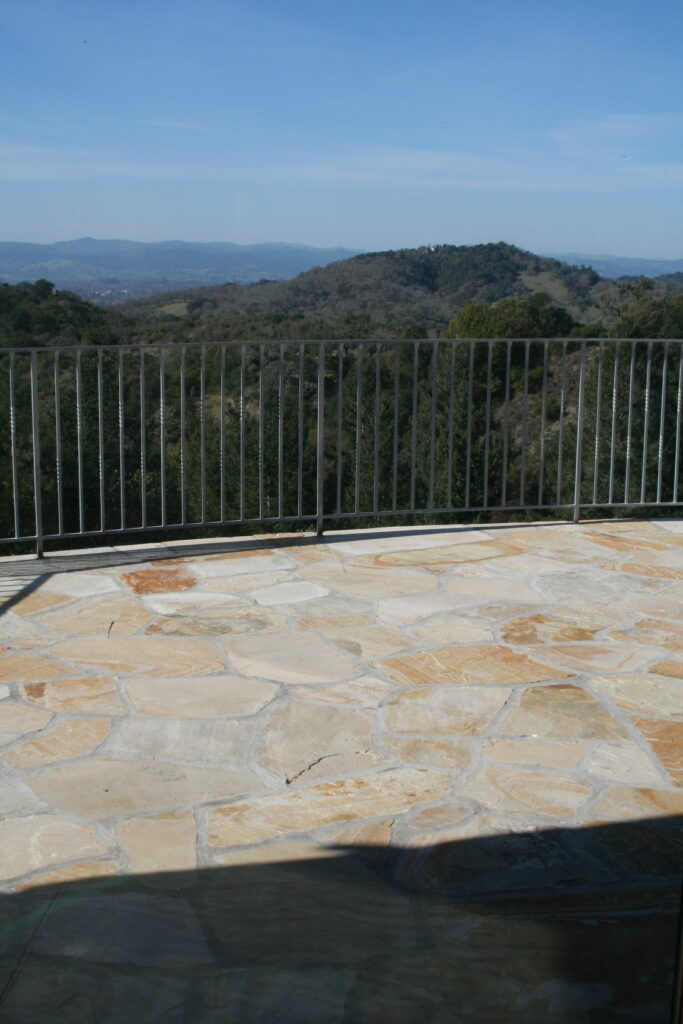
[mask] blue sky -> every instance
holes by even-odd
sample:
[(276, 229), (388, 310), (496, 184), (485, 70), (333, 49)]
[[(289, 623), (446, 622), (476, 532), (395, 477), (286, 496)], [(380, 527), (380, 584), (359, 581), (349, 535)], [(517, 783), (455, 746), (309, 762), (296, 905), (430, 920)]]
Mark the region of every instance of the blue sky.
[(379, 249), (434, 243), (464, 244), (503, 240), (537, 251), (577, 251), (638, 256), (683, 257), (683, 4), (668, 0), (649, 5), (631, 0), (516, 0), (250, 0), (4, 0), (1, 56), (0, 239), (46, 242), (85, 235), (153, 240), (282, 241)]

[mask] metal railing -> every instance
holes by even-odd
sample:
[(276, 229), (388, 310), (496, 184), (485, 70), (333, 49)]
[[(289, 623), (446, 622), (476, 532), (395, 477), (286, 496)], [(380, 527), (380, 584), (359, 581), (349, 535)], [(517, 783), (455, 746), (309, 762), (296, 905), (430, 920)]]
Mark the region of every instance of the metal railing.
[(682, 433), (683, 341), (612, 340), (444, 340), (263, 342), (0, 349), (0, 543), (33, 542), (40, 556), (45, 541), (188, 528), (311, 522), (320, 534), (331, 520), (536, 510), (563, 511), (576, 520), (585, 509), (678, 507)]

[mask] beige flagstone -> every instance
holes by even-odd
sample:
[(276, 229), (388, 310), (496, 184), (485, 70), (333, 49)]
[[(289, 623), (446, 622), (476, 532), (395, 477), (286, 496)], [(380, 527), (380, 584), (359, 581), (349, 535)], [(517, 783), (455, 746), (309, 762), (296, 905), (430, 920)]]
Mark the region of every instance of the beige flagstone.
[(546, 601), (533, 587), (521, 580), (507, 577), (483, 576), (468, 576), (452, 574), (443, 582), (443, 588), (448, 594), (459, 595), (463, 604), (489, 603), (509, 601), (519, 604), (542, 604)]
[(631, 562), (626, 561), (619, 563), (606, 564), (604, 568), (616, 572), (646, 577), (652, 577), (662, 579), (679, 580), (683, 579), (683, 568), (678, 568), (668, 565), (661, 565), (639, 562)]
[(274, 796), (264, 797), (245, 803), (212, 808), (209, 812), (209, 843), (215, 846), (242, 846), (285, 835), (290, 832), (305, 831), (338, 822), (349, 822), (390, 814), (400, 814), (419, 804), (438, 800), (446, 794), (452, 782), (450, 774), (420, 769), (401, 769), (366, 778), (353, 778), (330, 782)]
[(525, 811), (556, 818), (571, 816), (592, 796), (592, 788), (585, 783), (568, 775), (563, 776), (546, 772), (499, 766), (492, 766), (479, 770), (462, 788), (461, 795), (478, 801), (484, 808), (508, 812)]
[(215, 556), (192, 562), (191, 568), (201, 580), (217, 577), (227, 577), (245, 574), (269, 572), (286, 569), (295, 569), (297, 564), (283, 554), (264, 551), (251, 551), (247, 554), (235, 553)]
[(329, 589), (307, 581), (294, 581), (262, 586), (250, 592), (250, 597), (259, 604), (267, 606), (291, 603), (298, 603), (322, 598), (329, 593)]
[(378, 677), (369, 675), (363, 675), (347, 682), (318, 686), (291, 687), (289, 695), (299, 700), (313, 701), (370, 708), (379, 706), (390, 694), (395, 692), (397, 688), (395, 684), (387, 682)]
[(593, 777), (617, 783), (638, 786), (656, 786), (664, 783), (664, 778), (652, 759), (635, 743), (619, 743), (605, 742), (596, 745), (584, 765), (585, 770)]
[(109, 576), (93, 571), (85, 571), (81, 572), (64, 572), (56, 573), (41, 584), (41, 592), (51, 594), (80, 598), (102, 594), (120, 592), (116, 582)]
[(203, 579), (201, 585), (201, 594), (206, 596), (222, 594), (229, 598), (245, 600), (250, 600), (242, 596), (260, 587), (274, 585), (292, 580), (294, 576), (293, 570), (281, 570), (261, 573), (248, 573), (230, 576)]
[(72, 679), (61, 679), (57, 682), (25, 684), (21, 689), (21, 694), (24, 700), (51, 711), (92, 714), (108, 714), (119, 715), (125, 711), (118, 692), (114, 676), (89, 676)]
[(43, 643), (48, 642), (50, 638), (37, 624), (37, 620), (28, 619), (14, 614), (12, 610), (4, 612), (0, 612), (0, 639), (7, 641), (13, 641), (43, 636)]
[(107, 756), (122, 757), (148, 757), (159, 760), (218, 763), (233, 768), (243, 768), (247, 761), (247, 753), (255, 731), (254, 721), (234, 721), (221, 719), (174, 718), (128, 717), (120, 723), (115, 735), (107, 746)]
[(9, 781), (0, 781), (0, 814), (4, 817), (18, 812), (37, 809), (39, 803), (34, 794), (29, 791), (16, 778)]
[(218, 610), (199, 611), (192, 614), (176, 614), (170, 617), (160, 619), (145, 631), (152, 635), (158, 633), (169, 636), (227, 636), (249, 634), (259, 634), (277, 632), (285, 628), (286, 622), (282, 617), (272, 610), (246, 605), (245, 606)]
[(236, 607), (248, 607), (249, 600), (236, 595), (217, 593), (207, 593), (204, 585), (201, 590), (197, 588), (182, 592), (174, 593), (142, 595), (140, 599), (145, 607), (158, 614), (166, 615), (181, 614), (190, 614), (210, 610), (221, 611), (225, 609), (232, 611)]
[(81, 718), (59, 722), (51, 731), (41, 733), (37, 738), (28, 740), (4, 754), (4, 759), (15, 768), (24, 769), (55, 762), (81, 757), (90, 753), (105, 740), (110, 730), (110, 720), (102, 717), (89, 719)]
[(399, 626), (412, 624), (440, 612), (447, 612), (475, 602), (476, 598), (440, 593), (425, 593), (417, 595), (404, 596), (379, 600), (377, 607), (377, 617), (390, 624)]
[(403, 733), (467, 736), (472, 735), (481, 735), (508, 700), (512, 692), (509, 688), (462, 687), (452, 688), (423, 688), (410, 690), (402, 693), (384, 705), (384, 711), (387, 727), (390, 732)]
[(5, 743), (12, 742), (27, 733), (32, 733), (44, 728), (53, 716), (48, 712), (12, 701), (7, 700), (0, 703), (0, 742)]
[(591, 820), (596, 821), (620, 821), (658, 817), (669, 817), (683, 814), (683, 790), (626, 786), (613, 786), (591, 809)]
[(657, 674), (679, 679), (683, 679), (683, 661), (679, 661), (671, 659), (666, 659), (651, 666), (648, 670), (649, 673)]
[(378, 658), (399, 650), (409, 649), (416, 644), (398, 629), (387, 626), (372, 625), (365, 627), (356, 627), (352, 629), (334, 630), (326, 630), (326, 637), (337, 646), (355, 656), (367, 660)]
[(533, 616), (511, 620), (501, 630), (500, 635), (502, 640), (513, 645), (532, 645), (566, 641), (570, 642), (589, 641), (603, 628), (600, 624), (591, 627), (578, 625), (570, 620), (540, 614)]
[(497, 728), (498, 735), (554, 739), (612, 739), (629, 738), (621, 724), (591, 695), (579, 687), (568, 684), (529, 688), (523, 692), (518, 706), (511, 709)]
[(39, 615), (35, 619), (54, 632), (68, 636), (89, 635), (99, 635), (112, 636), (133, 634), (153, 620), (154, 616), (137, 602), (122, 595), (107, 595), (100, 598), (72, 604), (66, 609)]
[(18, 599), (12, 605), (12, 613), (19, 615), (29, 615), (62, 605), (73, 600), (73, 597), (64, 594), (43, 592), (42, 587)]
[(137, 711), (144, 715), (178, 718), (197, 718), (242, 717), (257, 713), (277, 695), (278, 688), (275, 684), (253, 680), (249, 680), (226, 674), (218, 677), (184, 677), (128, 678), (125, 683), (125, 691)]
[(54, 659), (31, 654), (10, 654), (0, 660), (0, 681), (9, 683), (24, 682), (30, 682), (36, 680), (47, 680), (66, 676), (73, 674), (73, 670)]
[(585, 744), (573, 741), (562, 741), (550, 742), (526, 737), (521, 740), (496, 738), (484, 740), (482, 744), (482, 756), (486, 762), (530, 765), (565, 770), (575, 767), (585, 750)]
[(263, 845), (211, 853), (211, 863), (216, 866), (231, 867), (254, 865), (284, 865), (326, 859), (334, 859), (343, 856), (342, 852), (316, 842), (291, 842), (283, 841)]
[(117, 862), (112, 860), (90, 860), (88, 861), (79, 861), (54, 870), (41, 872), (25, 882), (13, 886), (13, 891), (20, 892), (41, 886), (58, 885), (69, 882), (101, 877), (111, 877), (119, 874), (119, 868)]
[(472, 805), (464, 801), (447, 801), (435, 807), (425, 808), (410, 818), (409, 824), (412, 829), (426, 829), (447, 827), (457, 824), (472, 815)]
[(683, 722), (678, 722), (663, 720), (656, 720), (635, 716), (631, 719), (634, 724), (644, 736), (674, 782), (679, 786), (683, 786)]
[(116, 826), (116, 834), (128, 858), (131, 870), (136, 873), (189, 870), (196, 868), (195, 827), (193, 814), (189, 811), (182, 811), (150, 816), (141, 816), (119, 822)]
[(468, 766), (472, 758), (471, 747), (467, 740), (448, 738), (435, 739), (423, 738), (409, 738), (388, 736), (383, 743), (389, 752), (404, 761), (417, 764), (434, 765), (443, 768), (458, 769)]
[(389, 818), (368, 824), (362, 823), (336, 830), (328, 841), (330, 845), (369, 846), (388, 846), (391, 842), (392, 827), (395, 819)]
[(346, 708), (334, 708), (306, 702), (290, 702), (275, 709), (270, 717), (259, 760), (263, 766), (288, 784), (307, 784), (317, 778), (342, 774), (353, 775), (381, 764), (382, 758), (375, 749), (371, 738), (372, 718), (367, 712)]
[(486, 540), (473, 543), (463, 543), (446, 546), (399, 550), (354, 558), (351, 564), (356, 565), (385, 567), (404, 566), (425, 566), (448, 569), (453, 565), (464, 562), (485, 560), (522, 553), (526, 548), (521, 541), (510, 542)]
[(74, 639), (59, 644), (52, 648), (52, 653), (85, 667), (108, 671), (116, 674), (185, 675), (209, 674), (224, 671), (224, 665), (212, 643), (196, 639), (137, 637), (134, 638)]
[(5, 881), (70, 860), (80, 860), (85, 857), (96, 857), (107, 852), (106, 846), (99, 838), (92, 826), (77, 823), (57, 813), (47, 813), (5, 819), (0, 834), (0, 880)]
[(582, 671), (603, 671), (626, 672), (637, 670), (652, 660), (652, 652), (634, 645), (602, 643), (577, 643), (575, 644), (546, 644), (538, 654), (571, 669)]
[(366, 615), (330, 615), (328, 616), (314, 616), (299, 619), (296, 623), (296, 628), (300, 630), (310, 630), (319, 631), (325, 633), (336, 630), (373, 625), (373, 619)]
[(36, 794), (57, 808), (85, 817), (96, 819), (118, 818), (140, 813), (168, 810), (237, 797), (259, 787), (260, 781), (254, 772), (232, 770), (210, 765), (200, 767), (165, 763), (152, 760), (121, 760), (97, 757), (64, 765), (40, 769), (25, 778), (27, 783)]
[(552, 668), (503, 646), (488, 644), (467, 646), (443, 646), (420, 653), (404, 655), (376, 662), (375, 666), (399, 682), (416, 685), (472, 684), (494, 685), (537, 682), (557, 678), (568, 678), (571, 673)]
[(421, 641), (427, 643), (460, 643), (467, 644), (493, 641), (494, 637), (490, 625), (454, 612), (447, 612), (434, 615), (427, 620), (411, 625), (410, 632)]
[(244, 675), (260, 677), (286, 683), (300, 684), (311, 684), (338, 681), (357, 674), (360, 665), (355, 659), (335, 648), (313, 633), (296, 633), (253, 637), (247, 637), (224, 642), (224, 646), (234, 666)]

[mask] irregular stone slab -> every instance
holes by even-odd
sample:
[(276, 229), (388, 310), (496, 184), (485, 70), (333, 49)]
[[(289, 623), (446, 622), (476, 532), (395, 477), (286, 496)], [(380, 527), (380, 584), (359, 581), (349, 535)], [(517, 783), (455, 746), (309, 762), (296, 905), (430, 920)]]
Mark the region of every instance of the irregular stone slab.
[(408, 566), (428, 566), (432, 568), (447, 568), (457, 563), (486, 560), (520, 553), (526, 549), (520, 542), (510, 543), (486, 540), (473, 543), (463, 543), (445, 546), (417, 549), (405, 549), (357, 558), (350, 564), (357, 565), (368, 565), (381, 567)]
[(202, 580), (202, 593), (219, 593), (236, 598), (259, 587), (269, 586), (289, 581), (294, 577), (292, 570), (281, 570), (277, 571), (258, 573), (248, 573), (232, 576), (209, 578)]
[(120, 577), (123, 583), (133, 592), (137, 594), (147, 594), (172, 593), (189, 590), (196, 585), (197, 581), (186, 567), (170, 568), (163, 568), (156, 567), (123, 574)]
[(367, 824), (357, 824), (335, 831), (333, 838), (335, 848), (341, 845), (346, 846), (359, 845), (364, 846), (377, 846), (384, 847), (390, 845), (394, 817)]
[(30, 777), (30, 788), (51, 805), (81, 816), (97, 819), (118, 818), (140, 813), (169, 810), (238, 796), (262, 785), (254, 772), (236, 771), (210, 766), (197, 767), (144, 760), (129, 761), (104, 758), (93, 758), (88, 760), (36, 771)]
[(4, 754), (4, 758), (14, 767), (20, 769), (32, 768), (40, 765), (84, 756), (90, 753), (104, 741), (110, 730), (110, 720), (105, 718), (93, 718), (91, 719), (75, 719), (61, 722), (53, 729), (16, 747)]
[(194, 870), (196, 866), (195, 827), (193, 814), (189, 811), (184, 811), (152, 816), (136, 817), (117, 823), (116, 834), (128, 858), (131, 870), (136, 873), (167, 871)]
[(630, 711), (638, 711), (658, 715), (674, 715), (683, 716), (683, 685), (664, 678), (656, 678), (649, 674), (639, 675), (599, 676), (590, 679), (590, 686), (607, 697), (620, 707)]
[(289, 558), (264, 550), (262, 551), (251, 551), (248, 555), (233, 553), (206, 558), (192, 563), (192, 569), (201, 580), (216, 577), (227, 577), (245, 574), (269, 572), (296, 568), (296, 564)]
[(679, 580), (683, 579), (683, 568), (677, 568), (665, 565), (650, 564), (631, 562), (622, 562), (603, 565), (605, 569), (627, 574), (662, 579), (672, 579)]
[(224, 671), (224, 666), (212, 644), (194, 639), (136, 637), (116, 639), (73, 639), (57, 645), (51, 650), (56, 654), (86, 667), (108, 671), (116, 674), (191, 675)]
[(683, 722), (656, 720), (633, 716), (633, 723), (645, 737), (660, 761), (664, 766), (674, 782), (678, 785), (683, 786)]
[(679, 679), (683, 679), (683, 661), (677, 661), (672, 659), (668, 659), (659, 662), (648, 669), (649, 673), (657, 674)]
[(469, 596), (450, 595), (441, 593), (426, 593), (412, 596), (390, 598), (378, 601), (377, 610), (377, 617), (388, 623), (398, 625), (408, 625), (433, 615), (438, 612), (450, 611), (463, 605), (471, 604), (476, 600)]
[(608, 781), (643, 787), (662, 785), (663, 778), (653, 761), (636, 743), (606, 743), (596, 744), (585, 765), (585, 769), (591, 776)]
[(520, 740), (495, 739), (484, 740), (482, 747), (482, 756), (487, 762), (531, 765), (566, 770), (574, 767), (584, 753), (585, 744), (574, 742), (546, 742), (532, 738), (527, 738)]
[(667, 817), (683, 814), (683, 790), (671, 790), (639, 787), (615, 786), (606, 793), (592, 809), (591, 815), (592, 821), (622, 821), (642, 818)]
[(25, 882), (13, 886), (13, 891), (20, 892), (41, 886), (54, 885), (61, 885), (68, 882), (77, 881), (93, 878), (115, 876), (119, 874), (118, 864), (112, 860), (92, 860), (88, 861), (80, 861), (51, 871), (41, 872)]
[(453, 530), (438, 532), (407, 532), (403, 528), (392, 535), (377, 536), (364, 539), (354, 539), (350, 533), (344, 541), (334, 539), (326, 542), (326, 546), (329, 551), (345, 557), (354, 558), (358, 556), (380, 554), (386, 552), (402, 551), (406, 549), (413, 550), (436, 547), (450, 547), (456, 544), (464, 544), (491, 540), (489, 534), (479, 530)]
[(408, 649), (414, 646), (414, 642), (407, 638), (400, 630), (387, 626), (372, 625), (372, 626), (341, 630), (331, 630), (326, 632), (326, 637), (336, 645), (354, 656), (368, 660), (381, 657), (392, 652)]
[(360, 666), (356, 660), (332, 647), (314, 633), (297, 633), (253, 638), (245, 638), (228, 641), (224, 645), (234, 666), (244, 675), (261, 677), (285, 683), (310, 684), (338, 681), (347, 677), (356, 675)]
[(217, 719), (202, 720), (183, 718), (179, 719), (130, 717), (124, 720), (107, 748), (108, 755), (196, 762), (213, 762), (236, 768), (245, 766), (249, 745), (254, 735), (255, 723)]
[[(412, 829), (439, 828), (452, 826), (464, 820), (472, 814), (472, 806), (464, 802), (449, 801), (434, 807), (426, 808), (411, 818), (409, 824)], [(415, 838), (411, 837), (409, 844), (415, 843)], [(418, 840), (419, 846), (424, 844)], [(440, 836), (437, 842), (444, 837)]]
[(549, 575), (538, 581), (539, 588), (547, 595), (547, 599), (555, 603), (575, 599), (579, 601), (585, 600), (588, 595), (592, 602), (600, 601), (608, 605), (613, 601), (620, 599), (627, 593), (631, 595), (648, 593), (657, 588), (658, 584), (655, 581), (643, 578), (620, 578), (600, 572), (587, 570), (582, 572), (574, 571), (565, 574)]
[(106, 636), (131, 635), (152, 621), (153, 615), (134, 600), (128, 599), (122, 595), (111, 595), (95, 600), (72, 604), (66, 609), (37, 616), (38, 621), (53, 631), (67, 636), (88, 635), (102, 635)]
[(309, 782), (316, 778), (342, 774), (356, 774), (366, 769), (376, 768), (382, 759), (374, 748), (371, 737), (372, 719), (366, 712), (342, 708), (332, 708), (310, 703), (290, 702), (275, 709), (269, 721), (260, 758), (261, 764), (288, 784)]
[(122, 714), (125, 710), (118, 694), (115, 677), (110, 676), (92, 676), (86, 677), (60, 680), (56, 683), (34, 683), (23, 686), (21, 691), (24, 700), (51, 711), (93, 714)]
[(471, 618), (452, 612), (447, 612), (434, 615), (425, 622), (421, 622), (411, 626), (411, 632), (418, 638), (424, 642), (431, 643), (460, 643), (467, 644), (493, 641), (494, 637), (491, 627), (475, 618)]
[(35, 732), (45, 727), (52, 718), (52, 714), (11, 701), (4, 701), (0, 707), (0, 743), (10, 743), (28, 733)]
[(482, 734), (510, 697), (512, 691), (508, 688), (489, 689), (462, 686), (457, 688), (417, 689), (402, 693), (386, 704), (384, 712), (388, 730), (397, 733), (432, 734), (438, 735), (451, 734), (465, 736)]
[(419, 569), (406, 569), (400, 572), (393, 569), (381, 569), (372, 567), (335, 565), (324, 564), (312, 566), (301, 571), (300, 576), (318, 581), (333, 590), (366, 599), (386, 599), (392, 597), (436, 591), (438, 581), (436, 577)]
[(409, 654), (376, 662), (375, 666), (400, 682), (415, 685), (443, 685), (476, 683), (486, 685), (538, 682), (555, 678), (568, 678), (570, 673), (552, 668), (500, 645), (487, 644), (459, 647), (449, 645), (416, 654)]
[(276, 796), (260, 798), (251, 802), (215, 808), (209, 810), (209, 843), (215, 846), (240, 846), (276, 838), (290, 832), (305, 831), (338, 822), (351, 822), (382, 815), (402, 813), (419, 804), (436, 801), (446, 795), (452, 783), (451, 774), (419, 769), (401, 769), (385, 772), (369, 778), (354, 778), (326, 783)]
[(364, 675), (349, 681), (336, 684), (314, 687), (292, 687), (288, 693), (296, 699), (343, 705), (352, 705), (365, 708), (373, 708), (379, 706), (383, 700), (396, 690), (395, 686), (377, 677), (369, 675)]
[(417, 764), (431, 765), (451, 769), (458, 769), (468, 766), (473, 756), (468, 741), (448, 738), (439, 739), (386, 737), (384, 744), (392, 754), (404, 761)]
[(614, 550), (623, 551), (645, 551), (666, 550), (666, 545), (653, 540), (641, 538), (636, 536), (616, 535), (599, 531), (583, 531), (583, 537), (594, 544)]
[(557, 818), (571, 817), (592, 795), (591, 787), (577, 779), (541, 771), (534, 771), (498, 766), (480, 769), (462, 788), (461, 795), (478, 801), (484, 808), (509, 812), (530, 811), (536, 814)]
[(86, 572), (66, 572), (56, 573), (44, 582), (41, 587), (41, 592), (79, 598), (109, 593), (120, 592), (116, 582), (110, 577), (96, 571)]
[(255, 714), (276, 696), (278, 689), (274, 684), (252, 680), (247, 680), (227, 674), (219, 677), (173, 678), (130, 678), (126, 680), (125, 688), (129, 698), (140, 713), (145, 715), (190, 718), (239, 717)]
[(459, 595), (463, 604), (491, 603), (508, 601), (520, 604), (527, 604), (531, 605), (545, 603), (546, 599), (528, 584), (518, 579), (511, 579), (506, 577), (482, 576), (465, 576), (456, 574), (448, 577), (443, 583), (443, 589), (450, 594)]
[(159, 614), (169, 615), (177, 613), (188, 614), (209, 609), (219, 609), (248, 606), (248, 602), (242, 598), (228, 594), (208, 593), (196, 588), (185, 592), (156, 595), (145, 595), (141, 599), (145, 607)]
[(623, 728), (598, 701), (580, 687), (566, 684), (531, 688), (523, 692), (518, 707), (511, 709), (497, 730), (500, 735), (554, 739), (626, 739), (630, 738)]
[(581, 671), (616, 671), (629, 672), (644, 666), (652, 657), (652, 652), (635, 646), (594, 643), (570, 644), (548, 644), (544, 647), (542, 655), (563, 665)]
[(305, 581), (295, 581), (260, 587), (249, 594), (257, 603), (267, 606), (308, 601), (326, 596), (330, 592), (327, 588)]
[(0, 638), (4, 640), (13, 640), (38, 636), (40, 632), (32, 620), (22, 618), (9, 611), (0, 614)]
[(19, 615), (29, 615), (62, 605), (74, 599), (70, 595), (45, 592), (40, 588), (20, 598), (12, 604), (12, 613)]
[(66, 666), (53, 659), (30, 654), (10, 654), (0, 660), (0, 681), (9, 683), (34, 681), (43, 679), (47, 680), (67, 676), (73, 673)]
[(523, 646), (559, 642), (571, 642), (590, 641), (604, 626), (597, 624), (591, 627), (578, 625), (572, 621), (544, 615), (536, 615), (530, 617), (515, 619), (509, 622), (501, 631), (501, 639), (510, 644)]
[(159, 620), (145, 632), (149, 634), (159, 633), (171, 636), (222, 636), (271, 633), (285, 629), (286, 621), (275, 612), (249, 605), (229, 609), (224, 609), (220, 613), (215, 610), (198, 612), (191, 615), (177, 615)]
[(79, 860), (85, 857), (96, 857), (106, 852), (106, 847), (97, 836), (93, 827), (76, 823), (58, 814), (34, 814), (26, 817), (4, 819), (0, 835), (0, 880), (5, 881), (67, 860)]
[(225, 852), (212, 852), (211, 862), (214, 866), (237, 867), (252, 865), (284, 865), (326, 859), (333, 859), (342, 857), (341, 851), (315, 842), (290, 842), (284, 841), (243, 849), (232, 849)]
[(331, 615), (327, 616), (316, 616), (299, 619), (296, 624), (296, 628), (300, 630), (312, 630), (319, 631), (324, 633), (341, 629), (347, 629), (373, 625), (373, 619), (366, 615)]
[(35, 810), (38, 808), (38, 802), (33, 794), (29, 791), (17, 780), (0, 782), (0, 815), (5, 816), (30, 809)]

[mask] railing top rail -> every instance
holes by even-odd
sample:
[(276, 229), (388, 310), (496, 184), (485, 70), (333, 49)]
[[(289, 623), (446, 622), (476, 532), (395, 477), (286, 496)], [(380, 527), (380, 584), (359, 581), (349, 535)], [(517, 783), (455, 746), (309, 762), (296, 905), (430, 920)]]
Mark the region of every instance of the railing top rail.
[(341, 344), (349, 346), (370, 345), (392, 345), (449, 343), (464, 344), (512, 343), (518, 344), (547, 342), (553, 344), (571, 343), (576, 345), (605, 343), (616, 344), (627, 344), (631, 343), (646, 344), (654, 343), (658, 344), (683, 343), (683, 339), (619, 338), (579, 338), (575, 337), (539, 338), (442, 338), (371, 338), (349, 339), (342, 338), (308, 339), (251, 339), (245, 340), (145, 342), (114, 344), (86, 344), (0, 347), (0, 355), (10, 353), (30, 354), (34, 352), (119, 351), (130, 351), (193, 348), (214, 348), (218, 347), (237, 348), (241, 346), (259, 346)]

